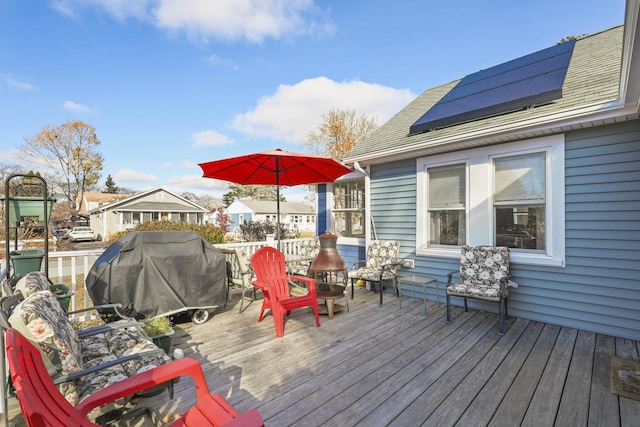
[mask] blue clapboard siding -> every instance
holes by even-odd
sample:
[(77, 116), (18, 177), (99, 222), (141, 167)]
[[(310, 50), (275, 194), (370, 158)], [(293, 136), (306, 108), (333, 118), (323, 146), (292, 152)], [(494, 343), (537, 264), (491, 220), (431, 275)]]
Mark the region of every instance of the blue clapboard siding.
[(322, 234), (331, 228), (328, 225), (328, 218), (327, 193), (327, 184), (317, 184), (317, 211), (318, 213), (317, 218), (316, 233), (318, 236)]
[[(509, 313), (514, 316), (592, 331), (636, 340), (640, 339), (640, 121), (624, 123), (607, 125), (566, 133), (565, 138), (566, 268), (558, 268), (513, 264), (511, 272), (519, 287), (510, 292)], [(393, 239), (401, 241), (401, 256), (415, 258), (415, 267), (412, 272), (435, 276), (444, 284), (447, 272), (459, 269), (458, 260), (415, 256), (416, 189), (415, 159), (381, 165), (374, 165), (371, 170), (371, 209), (380, 239)], [(498, 309), (495, 304), (473, 303), (473, 306), (492, 311)]]

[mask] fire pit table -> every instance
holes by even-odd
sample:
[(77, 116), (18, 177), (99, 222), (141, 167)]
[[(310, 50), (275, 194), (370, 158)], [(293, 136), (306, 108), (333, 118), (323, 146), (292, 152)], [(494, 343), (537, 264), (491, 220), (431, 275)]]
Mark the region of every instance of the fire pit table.
[[(308, 276), (317, 279), (316, 290), (318, 299), (322, 299), (325, 301), (326, 311), (321, 308), (319, 313), (328, 314), (329, 319), (333, 319), (334, 313), (343, 310), (344, 306), (335, 303), (335, 299), (340, 298), (345, 296), (344, 292), (348, 281), (348, 273), (346, 264), (338, 253), (336, 248), (337, 236), (329, 232), (327, 232), (319, 237), (320, 246), (321, 248), (318, 254), (311, 264), (308, 270)], [(346, 302), (346, 307), (348, 311), (348, 302)]]
[[(328, 319), (333, 319), (335, 313), (344, 310), (345, 306), (341, 304), (335, 304), (335, 299), (345, 297), (345, 286), (342, 285), (330, 284), (322, 282), (318, 282), (316, 286), (317, 299), (323, 299), (325, 307), (319, 306), (319, 314), (328, 314)], [(348, 301), (346, 306), (348, 311)]]

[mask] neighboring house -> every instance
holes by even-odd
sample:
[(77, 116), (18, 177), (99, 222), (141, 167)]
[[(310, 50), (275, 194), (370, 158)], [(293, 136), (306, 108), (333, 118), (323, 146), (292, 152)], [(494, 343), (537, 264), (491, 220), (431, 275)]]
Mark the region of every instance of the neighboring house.
[[(277, 201), (241, 200), (236, 200), (227, 208), (227, 212), (232, 221), (232, 228), (250, 221), (266, 221), (274, 223), (277, 222)], [(280, 222), (286, 225), (291, 229), (296, 227), (300, 231), (316, 231), (316, 214), (314, 206), (300, 202), (280, 202)]]
[[(460, 245), (503, 245), (511, 247), (512, 280), (520, 285), (509, 293), (509, 315), (636, 340), (640, 339), (640, 101), (640, 37), (637, 31), (640, 1), (628, 0), (624, 27), (620, 26), (550, 48), (425, 91), (356, 148), (343, 161), (367, 172), (364, 177), (366, 238), (392, 239), (401, 241), (401, 257), (416, 261), (410, 272), (434, 276), (445, 284), (447, 272), (459, 270)], [(333, 209), (330, 183), (319, 186), (318, 211)], [(475, 303), (476, 308), (497, 312), (496, 304)], [(344, 239), (338, 239), (339, 250), (347, 248)]]
[(78, 206), (78, 213), (85, 215), (90, 211), (96, 208), (131, 197), (133, 195), (131, 194), (98, 193), (87, 192), (79, 194), (75, 205)]
[(142, 222), (169, 220), (170, 221), (183, 221), (188, 223), (203, 224), (203, 219), (208, 210), (194, 203), (163, 188), (156, 188), (148, 191), (133, 195), (125, 199), (103, 205), (89, 210), (91, 228), (103, 237), (107, 237), (116, 232), (132, 228)]

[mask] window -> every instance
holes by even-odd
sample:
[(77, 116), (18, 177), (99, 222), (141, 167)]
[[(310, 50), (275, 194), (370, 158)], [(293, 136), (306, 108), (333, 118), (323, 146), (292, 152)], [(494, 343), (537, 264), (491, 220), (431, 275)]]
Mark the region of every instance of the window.
[(494, 159), (494, 197), (495, 239), (496, 245), (522, 249), (541, 250), (546, 249), (545, 234), (545, 183), (546, 179), (545, 164), (545, 153), (535, 153), (526, 155), (498, 158)]
[(333, 212), (335, 216), (335, 230), (337, 235), (347, 237), (363, 237), (365, 230), (365, 185), (364, 178), (335, 182), (333, 187), (334, 191), (334, 207)]
[(506, 246), (511, 248), (512, 262), (536, 265), (563, 266), (565, 254), (564, 203), (564, 135), (546, 137), (421, 158), (417, 160), (416, 251), (418, 255), (457, 258), (460, 253), (460, 246), (464, 244)]
[(427, 168), (428, 184), (429, 245), (464, 245), (466, 240), (466, 178), (466, 164)]

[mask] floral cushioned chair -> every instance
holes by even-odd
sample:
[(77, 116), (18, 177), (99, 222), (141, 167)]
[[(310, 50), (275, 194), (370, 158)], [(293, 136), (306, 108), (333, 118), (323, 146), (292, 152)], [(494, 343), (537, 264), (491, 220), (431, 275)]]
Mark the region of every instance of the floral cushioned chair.
[(307, 276), (309, 267), (312, 261), (318, 254), (320, 250), (320, 242), (318, 238), (314, 239), (301, 241), (299, 245), (298, 254), (303, 260), (294, 264), (288, 265), (288, 272), (292, 275)]
[[(464, 299), (464, 307), (467, 312), (467, 298), (499, 302), (500, 334), (504, 335), (504, 318), (508, 317), (507, 304), (509, 268), (509, 251), (508, 247), (470, 246), (465, 245), (461, 249), (460, 270), (448, 273), (448, 279), (446, 288), (447, 322), (451, 322), (450, 309), (450, 296), (460, 297)], [(453, 283), (453, 276), (456, 272), (460, 275), (457, 283)]]
[[(362, 280), (372, 282), (375, 293), (375, 283), (378, 283), (380, 288), (380, 306), (383, 302), (383, 294), (382, 281), (392, 281), (394, 289), (397, 291), (397, 270), (399, 262), (399, 255), (400, 243), (397, 241), (375, 240), (370, 242), (367, 252), (367, 259), (353, 262), (353, 270), (347, 274), (352, 283), (351, 296), (353, 300), (355, 281)], [(366, 264), (358, 269), (357, 266), (363, 264)]]
[[(46, 369), (63, 395), (71, 404), (75, 405), (102, 388), (128, 377), (171, 361), (170, 357), (157, 347), (145, 333), (138, 322), (122, 321), (78, 333), (63, 310), (54, 294), (48, 290), (39, 290), (35, 284), (22, 290), (27, 293), (27, 297), (13, 309), (9, 319), (9, 324), (32, 342), (38, 344)], [(49, 282), (45, 280), (34, 280), (28, 283), (36, 284)]]

